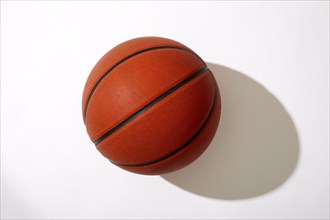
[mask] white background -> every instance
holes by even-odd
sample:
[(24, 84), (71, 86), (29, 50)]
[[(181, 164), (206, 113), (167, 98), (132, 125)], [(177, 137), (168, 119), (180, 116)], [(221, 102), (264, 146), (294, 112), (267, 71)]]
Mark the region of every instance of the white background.
[[(283, 2), (225, 2), (86, 2), (66, 1), (50, 2), (17, 2), (1, 1), (1, 218), (66, 218), (205, 218), (260, 219), (324, 219), (329, 217), (329, 2), (305, 1)], [(224, 95), (222, 120), (215, 140), (202, 157), (190, 166), (173, 174), (162, 176), (146, 176), (129, 173), (112, 165), (99, 154), (87, 136), (81, 116), (81, 100), (84, 83), (92, 67), (105, 52), (123, 41), (140, 36), (160, 36), (174, 39), (189, 46), (211, 65)], [(287, 122), (290, 134), (279, 129), (266, 133), (249, 133), (254, 142), (266, 147), (255, 150), (243, 167), (238, 157), (234, 165), (228, 158), (228, 168), (225, 175), (212, 179), (218, 169), (210, 169), (213, 175), (208, 175), (208, 169), (202, 169), (203, 162), (213, 160), (210, 153), (221, 140), (221, 130), (225, 139), (236, 139), (227, 129), (226, 123), (230, 124), (230, 115), (236, 108), (229, 110), (231, 87), (233, 96), (240, 90), (238, 83), (224, 83), (233, 79), (243, 79), (246, 85), (254, 85), (256, 95), (263, 93), (262, 97), (275, 107), (264, 110), (264, 120), (270, 119), (279, 128)], [(283, 122), (271, 119), (277, 107), (286, 118)], [(208, 185), (213, 181), (227, 181), (229, 191), (220, 185)], [(240, 109), (240, 116), (251, 107), (247, 99), (245, 108)], [(273, 147), (278, 143), (281, 150), (272, 149), (272, 153), (268, 153), (267, 146)], [(235, 131), (240, 141), (242, 125)], [(262, 174), (254, 173), (253, 179), (249, 173), (259, 169)], [(284, 158), (286, 148), (292, 153)], [(266, 159), (260, 160), (252, 155), (260, 155)], [(251, 169), (242, 176), (244, 167)], [(234, 170), (239, 178), (231, 178)], [(236, 141), (237, 148), (245, 142)], [(261, 175), (269, 178), (262, 183)], [(236, 147), (227, 145), (229, 151)], [(192, 173), (200, 178), (194, 179)], [(255, 186), (253, 193), (251, 186)]]

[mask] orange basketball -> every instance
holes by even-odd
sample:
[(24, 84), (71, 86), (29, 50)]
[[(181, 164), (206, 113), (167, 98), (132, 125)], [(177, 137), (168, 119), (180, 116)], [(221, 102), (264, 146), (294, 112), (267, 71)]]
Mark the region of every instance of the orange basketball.
[(213, 138), (219, 122), (221, 105), (220, 100), (220, 95), (217, 84), (211, 72), (201, 58), (185, 45), (169, 39), (157, 37), (143, 37), (127, 41), (113, 48), (102, 57), (91, 71), (84, 88), (82, 104), (83, 118), (90, 138), (104, 157), (108, 158), (112, 163), (128, 171), (143, 174), (161, 174), (171, 172), (184, 167), (192, 162), (202, 154)]

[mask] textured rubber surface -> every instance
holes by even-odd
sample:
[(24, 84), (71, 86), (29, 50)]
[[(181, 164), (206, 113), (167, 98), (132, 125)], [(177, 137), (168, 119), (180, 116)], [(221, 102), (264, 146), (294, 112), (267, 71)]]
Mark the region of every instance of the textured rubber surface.
[(163, 174), (175, 171), (184, 167), (188, 165), (198, 158), (206, 149), (211, 142), (214, 136), (217, 129), (220, 118), (221, 109), (220, 96), (219, 90), (217, 88), (217, 94), (214, 107), (212, 111), (211, 116), (201, 131), (188, 146), (182, 149), (169, 157), (155, 163), (150, 164), (142, 166), (124, 166), (119, 164), (115, 164), (122, 168), (131, 172), (149, 175), (156, 175)]
[[(101, 136), (107, 131), (115, 126), (127, 117), (160, 95), (167, 90), (203, 67), (205, 65), (195, 56), (182, 50), (168, 49), (159, 49), (137, 55), (126, 61), (113, 70), (97, 87), (91, 99), (88, 107), (85, 121), (89, 135), (93, 141)], [(111, 104), (111, 108), (107, 107)]]
[[(213, 80), (211, 75), (209, 73), (201, 75), (172, 94), (168, 97), (139, 116), (134, 120), (116, 132), (100, 143), (97, 147), (102, 154), (109, 159), (118, 163), (129, 164), (136, 164), (145, 163), (156, 160), (174, 151), (190, 139), (198, 130), (207, 118), (208, 114), (211, 110), (214, 97)], [(142, 142), (143, 147), (139, 146)]]
[(113, 48), (102, 57), (97, 63), (92, 70), (86, 82), (83, 94), (82, 104), (83, 114), (84, 115), (86, 108), (86, 104), (89, 96), (91, 92), (95, 85), (102, 76), (112, 67), (117, 63), (129, 56), (140, 51), (145, 50), (149, 48), (160, 47), (174, 47), (181, 48), (186, 50), (191, 51), (188, 47), (178, 42), (164, 38), (158, 37), (141, 37), (143, 38), (138, 38), (127, 41), (120, 44)]
[(177, 42), (165, 38), (147, 37), (134, 39), (123, 43), (112, 49), (96, 64), (87, 80), (84, 91), (82, 104), (83, 116), (88, 133), (92, 141), (96, 144), (99, 151), (112, 162), (123, 169), (142, 174), (160, 174), (174, 171), (187, 165), (193, 161), (207, 148), (215, 133), (220, 117), (220, 94), (212, 73), (207, 69), (203, 60), (187, 47)]
[(99, 143), (125, 125), (133, 120), (137, 117), (142, 114), (153, 106), (155, 105), (180, 88), (194, 79), (208, 70), (207, 66), (202, 68), (196, 72), (170, 88), (153, 100), (139, 109), (117, 125), (105, 133), (99, 138), (94, 141), (93, 141), (95, 145), (99, 144)]

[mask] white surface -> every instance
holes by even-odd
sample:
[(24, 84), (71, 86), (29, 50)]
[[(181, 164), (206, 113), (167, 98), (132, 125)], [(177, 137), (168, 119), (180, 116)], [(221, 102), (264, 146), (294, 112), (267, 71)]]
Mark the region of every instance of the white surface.
[[(17, 2), (1, 1), (1, 218), (8, 218), (175, 218), (294, 219), (329, 219), (329, 6), (329, 2), (191, 2), (38, 2)], [(291, 135), (281, 143), (295, 143), (295, 149), (291, 146), (281, 146), (280, 150), (271, 151), (283, 154), (285, 147), (293, 149), (291, 156), (282, 159), (277, 155), (271, 156), (266, 149), (261, 153), (255, 148), (257, 154), (268, 155), (264, 161), (251, 156), (250, 164), (245, 161), (248, 168), (255, 168), (268, 178), (282, 176), (282, 181), (262, 179), (260, 173), (251, 178), (250, 171), (242, 175), (243, 163), (227, 161), (239, 174), (240, 179), (232, 178), (229, 183), (242, 187), (235, 195), (223, 196), (214, 188), (206, 189), (211, 181), (223, 181), (231, 177), (231, 170), (227, 170), (226, 175), (212, 179), (198, 164), (211, 160), (210, 152), (220, 140), (216, 138), (211, 147), (200, 159), (182, 171), (164, 176), (143, 176), (126, 172), (112, 165), (97, 152), (87, 136), (81, 117), (81, 99), (83, 87), (90, 70), (102, 55), (114, 46), (131, 38), (148, 35), (168, 37), (184, 43), (195, 51), (215, 68), (221, 70), (221, 65), (235, 70), (227, 75), (247, 79), (247, 85), (257, 85), (253, 91), (261, 91), (266, 99), (287, 116), (286, 122), (291, 124)], [(239, 180), (248, 181), (252, 185), (269, 187), (263, 191), (257, 186), (254, 193)], [(221, 75), (214, 71), (221, 89), (239, 88), (237, 84), (221, 86)], [(191, 178), (195, 166), (197, 173), (204, 172), (204, 180)], [(281, 164), (292, 164), (262, 169), (259, 164), (276, 165)], [(275, 146), (271, 139), (261, 137), (265, 145), (269, 140), (271, 146)], [(226, 126), (220, 123), (220, 127), (226, 134)], [(274, 137), (286, 132), (276, 134), (262, 133)], [(258, 140), (258, 133), (254, 133), (253, 141)], [(265, 161), (273, 158), (277, 160), (269, 163)], [(221, 120), (231, 123), (228, 117)], [(266, 181), (276, 183), (271, 186)], [(231, 133), (227, 138), (236, 136)]]

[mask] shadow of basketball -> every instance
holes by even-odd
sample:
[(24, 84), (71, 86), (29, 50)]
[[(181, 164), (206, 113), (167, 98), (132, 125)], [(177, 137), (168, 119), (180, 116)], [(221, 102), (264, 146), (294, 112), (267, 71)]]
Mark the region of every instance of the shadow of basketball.
[(279, 101), (259, 83), (241, 73), (219, 65), (208, 63), (208, 67), (212, 70), (220, 88), (222, 104), (222, 112), (219, 127), (213, 141), (203, 155), (193, 163), (185, 168), (173, 173), (162, 175), (164, 179), (187, 191), (204, 196), (218, 199), (229, 200), (245, 199), (259, 196), (274, 190), (284, 183), (293, 172), (297, 164), (299, 156), (299, 142), (297, 133), (292, 120), (287, 112)]

